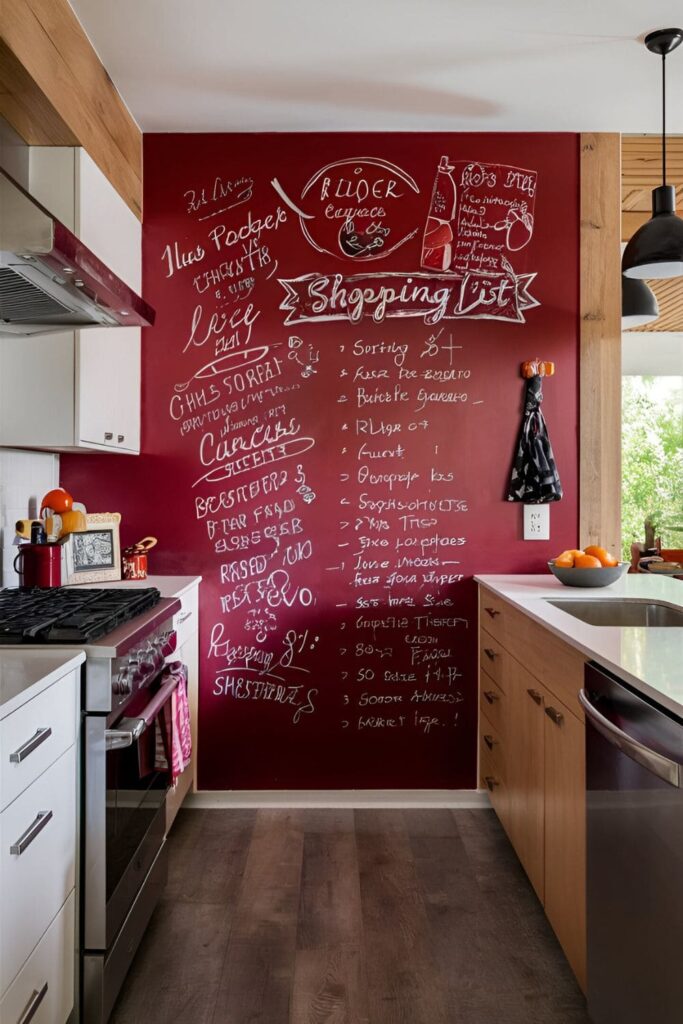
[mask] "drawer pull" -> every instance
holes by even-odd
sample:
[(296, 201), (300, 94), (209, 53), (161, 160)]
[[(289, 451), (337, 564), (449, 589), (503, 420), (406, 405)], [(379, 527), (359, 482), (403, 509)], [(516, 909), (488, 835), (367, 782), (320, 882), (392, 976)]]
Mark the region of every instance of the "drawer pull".
[(494, 649), (490, 648), (484, 648), (484, 652), (488, 658), (492, 661), (497, 657), (497, 653)]
[(20, 763), (34, 751), (52, 735), (52, 731), (51, 727), (38, 728), (34, 735), (18, 748), (14, 752), (10, 753), (9, 758), (10, 763)]
[(111, 441), (113, 438), (113, 432), (105, 432), (104, 435), (104, 440), (107, 441)]
[(32, 843), (47, 825), (53, 816), (53, 811), (40, 811), (32, 823), (20, 837), (17, 841), (10, 846), (10, 854), (20, 856)]
[(123, 443), (125, 440), (125, 435), (121, 434), (117, 434), (117, 439), (118, 443)]
[(494, 618), (502, 613), (500, 611), (492, 607), (485, 607), (485, 611), (488, 613), (491, 618)]
[(561, 726), (564, 720), (564, 715), (555, 708), (551, 706), (549, 706), (544, 709), (546, 714), (556, 725)]
[(192, 615), (192, 611), (188, 611), (178, 617), (176, 625), (180, 625), (189, 619)]
[(18, 1019), (17, 1024), (28, 1024), (34, 1017), (40, 1005), (48, 992), (48, 982), (46, 981), (40, 991), (34, 989), (27, 1005), (20, 1018)]
[(492, 776), (486, 776), (484, 780), (488, 789), (492, 792), (496, 786), (500, 784), (496, 778)]
[(483, 736), (483, 738), (485, 743), (489, 750), (492, 750), (494, 746), (496, 741), (494, 740), (493, 736), (487, 734)]
[(542, 695), (539, 691), (529, 688), (531, 689), (527, 689), (527, 693), (531, 698), (537, 705), (541, 705), (543, 699)]
[(486, 700), (489, 704), (493, 704), (495, 701), (499, 699), (497, 694), (493, 691), (484, 691), (483, 694)]

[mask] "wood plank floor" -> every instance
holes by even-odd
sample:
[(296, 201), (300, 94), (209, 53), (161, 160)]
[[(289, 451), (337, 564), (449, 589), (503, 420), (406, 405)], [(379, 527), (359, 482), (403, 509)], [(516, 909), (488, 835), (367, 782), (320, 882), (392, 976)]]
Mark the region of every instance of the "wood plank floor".
[(588, 1024), (584, 1001), (532, 889), (491, 810), (263, 810), (181, 810), (169, 838), (169, 885), (147, 932), (112, 1017), (113, 1024), (502, 1024)]

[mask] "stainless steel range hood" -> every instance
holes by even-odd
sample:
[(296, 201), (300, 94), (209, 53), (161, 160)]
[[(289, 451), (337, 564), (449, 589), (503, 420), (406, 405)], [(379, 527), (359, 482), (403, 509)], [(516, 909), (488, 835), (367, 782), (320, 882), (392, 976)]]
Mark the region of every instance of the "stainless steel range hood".
[(154, 321), (154, 310), (107, 267), (64, 226), (0, 168), (0, 334), (37, 335), (63, 329), (97, 326), (151, 326)]

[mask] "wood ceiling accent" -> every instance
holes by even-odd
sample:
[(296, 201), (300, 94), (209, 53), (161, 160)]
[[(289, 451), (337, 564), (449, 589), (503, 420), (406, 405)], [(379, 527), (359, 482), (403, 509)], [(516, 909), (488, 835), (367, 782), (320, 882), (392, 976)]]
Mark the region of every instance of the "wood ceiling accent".
[[(622, 241), (628, 241), (635, 231), (651, 217), (651, 190), (661, 183), (661, 137), (657, 135), (622, 136)], [(651, 324), (633, 330), (643, 332), (660, 332), (683, 331), (683, 278), (648, 281), (657, 298), (660, 311), (658, 319)], [(667, 180), (676, 185), (677, 205), (679, 213), (683, 210), (683, 136), (667, 136)]]
[(0, 112), (26, 142), (38, 145), (82, 145), (136, 215), (141, 218), (142, 186), (142, 135), (99, 59), (67, 0), (0, 0), (2, 11), (0, 22)]

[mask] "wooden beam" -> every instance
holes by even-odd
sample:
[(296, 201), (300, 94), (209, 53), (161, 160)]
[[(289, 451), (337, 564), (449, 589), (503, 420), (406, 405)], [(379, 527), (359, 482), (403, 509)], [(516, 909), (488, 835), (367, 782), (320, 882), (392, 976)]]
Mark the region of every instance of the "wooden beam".
[(76, 17), (67, 0), (2, 0), (2, 18), (0, 22), (0, 112), (23, 138), (32, 144), (65, 145), (82, 145), (136, 215), (141, 217), (142, 177), (142, 137), (139, 129), (123, 102)]
[(0, 113), (29, 145), (52, 146), (78, 146), (78, 140), (46, 98), (24, 67), (4, 43), (0, 40)]
[(579, 542), (581, 547), (591, 544), (600, 544), (617, 553), (621, 548), (621, 336), (620, 210), (621, 180), (620, 135), (600, 133), (580, 135), (580, 399)]

